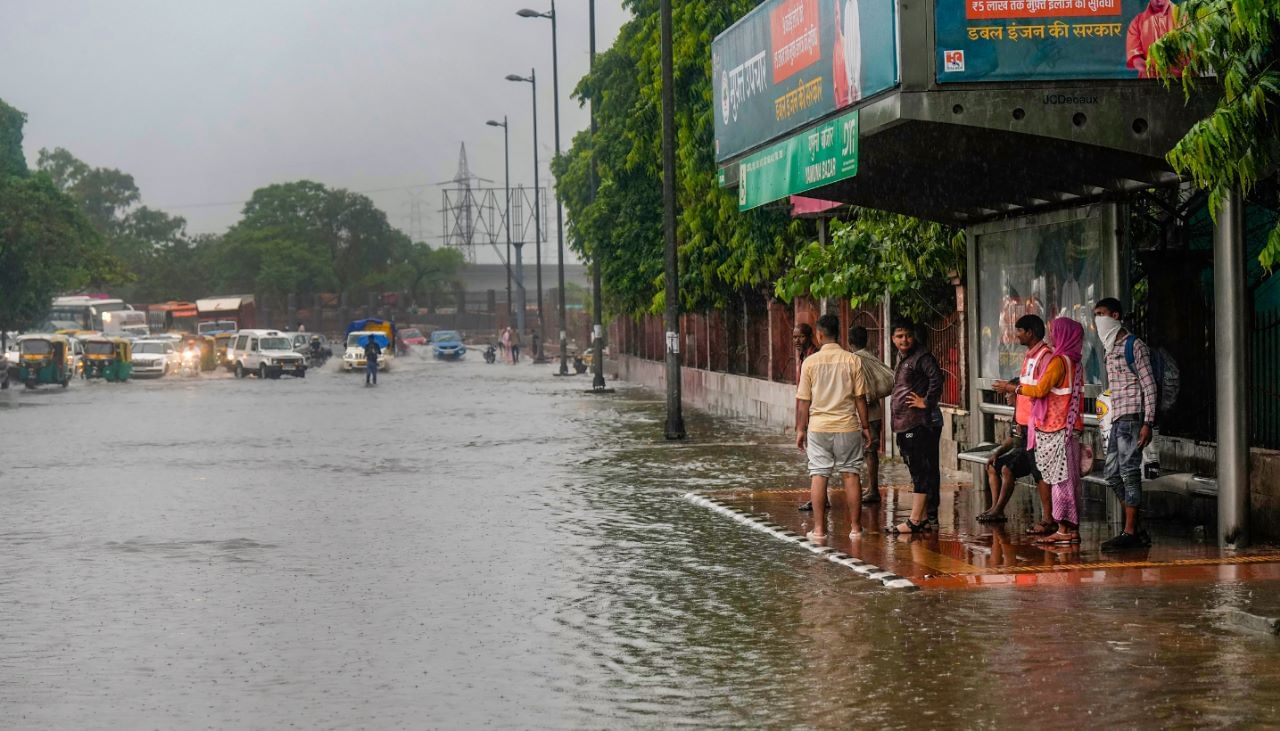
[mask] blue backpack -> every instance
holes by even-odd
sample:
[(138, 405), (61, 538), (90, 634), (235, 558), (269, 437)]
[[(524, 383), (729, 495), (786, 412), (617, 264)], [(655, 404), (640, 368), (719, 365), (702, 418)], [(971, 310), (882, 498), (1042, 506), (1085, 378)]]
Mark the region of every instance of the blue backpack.
[[(1168, 352), (1162, 348), (1149, 348), (1152, 370), (1157, 388), (1156, 414), (1165, 415), (1176, 403), (1180, 390), (1180, 372), (1176, 362)], [(1131, 372), (1137, 375), (1134, 350), (1137, 337), (1131, 334), (1125, 339), (1125, 361)]]

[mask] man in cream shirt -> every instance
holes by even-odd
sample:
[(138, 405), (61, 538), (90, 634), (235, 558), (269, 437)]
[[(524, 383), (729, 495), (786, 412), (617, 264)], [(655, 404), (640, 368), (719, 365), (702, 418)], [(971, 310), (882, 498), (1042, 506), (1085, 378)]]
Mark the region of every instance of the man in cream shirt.
[(797, 392), (796, 420), (797, 446), (807, 454), (814, 527), (806, 536), (815, 543), (827, 540), (826, 517), (826, 491), (829, 478), (837, 472), (841, 475), (851, 520), (850, 538), (861, 538), (861, 488), (860, 475), (863, 465), (864, 446), (869, 441), (866, 390), (860, 359), (838, 344), (839, 319), (829, 314), (819, 318), (817, 325), (818, 351), (803, 361)]

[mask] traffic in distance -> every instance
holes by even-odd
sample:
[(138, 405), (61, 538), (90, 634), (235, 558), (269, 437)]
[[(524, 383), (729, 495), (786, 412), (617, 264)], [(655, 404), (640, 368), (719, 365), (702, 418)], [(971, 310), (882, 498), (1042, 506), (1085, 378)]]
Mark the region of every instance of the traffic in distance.
[(391, 371), (397, 358), (416, 348), (438, 360), (461, 360), (467, 352), (463, 334), (453, 330), (439, 330), (426, 334), (414, 327), (399, 329), (394, 322), (371, 318), (350, 321), (340, 338), (306, 331), (301, 325), (297, 331), (257, 327), (253, 296), (227, 296), (187, 302), (169, 302), (139, 307), (102, 295), (78, 295), (54, 298), (47, 319), (35, 331), (0, 333), (3, 355), (0, 370), (0, 389), (17, 383), (32, 389), (44, 386), (68, 387), (74, 380), (101, 380), (118, 383), (141, 378), (193, 377), (210, 372), (227, 372), (238, 378), (278, 379), (282, 377), (305, 378), (309, 370), (324, 367), (330, 358), (339, 354), (338, 372)]

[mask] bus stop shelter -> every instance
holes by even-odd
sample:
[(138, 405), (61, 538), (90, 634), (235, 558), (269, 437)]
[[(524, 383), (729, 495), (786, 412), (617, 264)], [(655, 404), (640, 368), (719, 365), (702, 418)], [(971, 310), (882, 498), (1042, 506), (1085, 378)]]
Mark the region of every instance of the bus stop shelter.
[[(1113, 295), (1130, 305), (1124, 206), (1153, 190), (1188, 190), (1164, 155), (1215, 103), (1213, 86), (1189, 99), (1138, 73), (1133, 54), (1145, 53), (1141, 32), (1149, 18), (1148, 0), (1098, 2), (1006, 0), (873, 3), (865, 0), (767, 0), (719, 36), (713, 46), (717, 162), (722, 186), (737, 188), (743, 211), (793, 194), (905, 214), (965, 228), (969, 242), (967, 296), (975, 305), (968, 327), (970, 438), (984, 434), (984, 418), (1003, 409), (990, 397), (992, 381), (1010, 376), (997, 310), (1010, 301), (1035, 311), (1017, 277), (1053, 288), (1053, 312), (1077, 317), (1091, 329), (1092, 302)], [(1233, 194), (1218, 213), (1212, 236), (1212, 299), (1218, 537), (1224, 547), (1248, 543), (1249, 474), (1248, 469), (1245, 255), (1242, 200)], [(1095, 353), (1090, 396), (1101, 390), (1100, 356)], [(1030, 262), (1017, 258), (1029, 245), (1038, 251)]]

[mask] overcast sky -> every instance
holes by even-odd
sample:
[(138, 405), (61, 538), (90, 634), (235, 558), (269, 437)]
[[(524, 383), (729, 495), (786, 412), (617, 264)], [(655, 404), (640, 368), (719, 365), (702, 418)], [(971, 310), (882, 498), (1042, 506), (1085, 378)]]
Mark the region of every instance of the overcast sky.
[[(545, 186), (554, 149), (550, 21), (516, 17), (518, 8), (548, 9), (550, 0), (120, 0), (8, 0), (0, 10), (0, 98), (28, 115), (24, 148), (33, 167), (39, 148), (65, 147), (91, 165), (118, 168), (134, 176), (146, 204), (187, 218), (190, 233), (221, 232), (238, 219), (241, 204), (256, 188), (272, 183), (306, 179), (368, 193), (395, 225), (409, 232), (412, 195), (420, 195), (427, 238), (435, 246), (442, 232), (440, 187), (405, 188), (449, 180), (457, 169), (459, 144), (465, 141), (472, 171), (503, 184), (502, 130), (485, 126), (486, 119), (510, 117), (513, 186), (532, 178), (530, 86), (503, 80), (508, 73), (538, 73), (540, 163)], [(587, 113), (568, 96), (588, 66), (587, 0), (562, 0), (558, 5), (563, 148), (587, 123)], [(598, 50), (609, 47), (627, 16), (617, 0), (597, 0)]]

